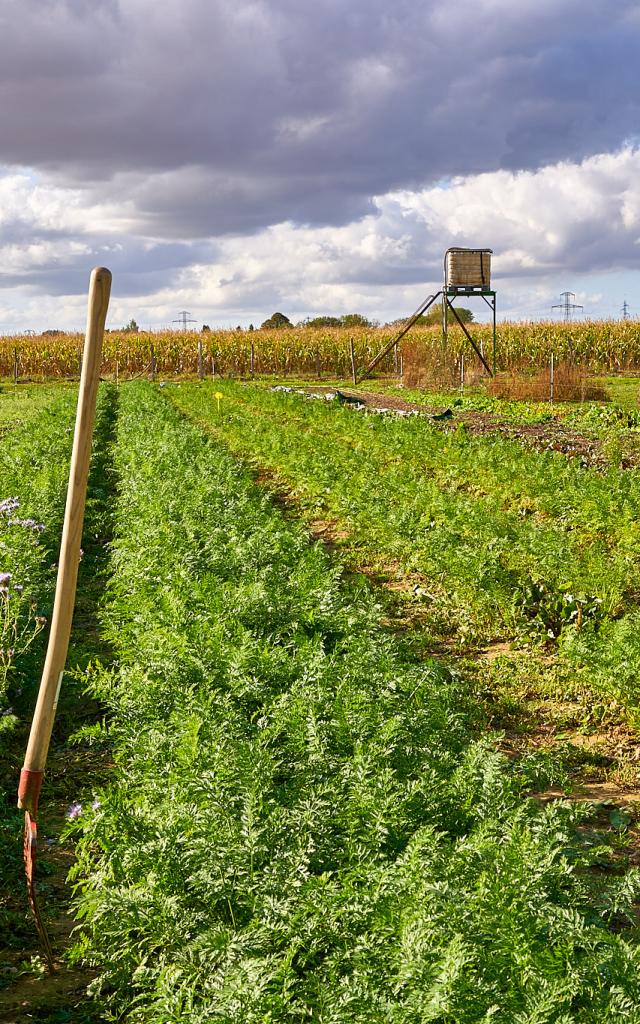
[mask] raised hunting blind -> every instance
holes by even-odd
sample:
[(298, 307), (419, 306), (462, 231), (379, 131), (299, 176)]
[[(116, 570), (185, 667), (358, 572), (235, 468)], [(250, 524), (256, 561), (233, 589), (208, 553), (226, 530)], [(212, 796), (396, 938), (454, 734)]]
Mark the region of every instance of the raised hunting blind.
[(444, 263), (444, 280), (445, 288), (460, 289), (486, 290), (490, 289), (492, 249), (471, 249), (452, 247), (446, 251)]
[[(496, 292), (491, 287), (491, 249), (451, 247), (445, 252), (444, 263), (444, 277), (442, 305), (443, 315), (443, 342), (446, 347), (448, 340), (449, 312), (453, 314), (454, 318), (464, 331), (473, 347), (491, 376), (495, 376), (496, 370)], [(484, 353), (478, 349), (467, 329), (458, 316), (452, 301), (458, 296), (482, 298), (492, 312), (493, 340), (492, 357), (492, 370), (490, 370), (484, 358)]]
[[(463, 332), (490, 377), (496, 376), (496, 292), (491, 287), (491, 264), (492, 250), (488, 248), (473, 248), (451, 247), (446, 250), (444, 258), (444, 280), (442, 289), (426, 299), (399, 332), (367, 366), (361, 379), (366, 378), (382, 360), (399, 342), (437, 299), (441, 296), (443, 343), (445, 349), (448, 342), (449, 314), (451, 314)], [(477, 345), (465, 324), (455, 309), (454, 300), (460, 296), (482, 298), (492, 311), (493, 336), (492, 367), (488, 364), (481, 346)]]

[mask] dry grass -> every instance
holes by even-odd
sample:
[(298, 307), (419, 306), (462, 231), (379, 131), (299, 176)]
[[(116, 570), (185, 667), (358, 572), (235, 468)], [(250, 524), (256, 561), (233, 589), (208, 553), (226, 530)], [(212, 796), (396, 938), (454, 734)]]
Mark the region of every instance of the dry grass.
[[(543, 370), (532, 374), (500, 373), (488, 385), (488, 392), (496, 397), (510, 400), (543, 401), (552, 400), (550, 366)], [(569, 362), (564, 362), (557, 365), (554, 370), (553, 400), (565, 402), (581, 402), (587, 400), (607, 402), (611, 397), (604, 387), (589, 381), (584, 370)]]
[[(426, 338), (416, 338), (405, 341), (402, 348), (403, 360), (403, 380), (406, 387), (424, 387), (433, 389), (458, 387), (461, 383), (462, 373), (462, 363), (461, 354), (454, 350), (444, 350), (441, 344), (434, 344), (433, 334)], [(469, 385), (477, 384), (487, 374), (471, 348), (467, 345), (467, 350), (464, 354), (464, 384)]]

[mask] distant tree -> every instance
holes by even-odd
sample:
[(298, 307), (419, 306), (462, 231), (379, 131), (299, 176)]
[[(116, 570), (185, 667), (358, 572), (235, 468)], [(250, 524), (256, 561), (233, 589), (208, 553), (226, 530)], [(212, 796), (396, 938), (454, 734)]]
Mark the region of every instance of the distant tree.
[(364, 327), (370, 327), (375, 326), (375, 323), (362, 315), (357, 313), (345, 314), (340, 318), (342, 326), (349, 327), (361, 326)]
[(61, 330), (57, 329), (47, 329), (42, 332), (42, 336), (52, 337), (61, 335), (65, 333)]
[[(427, 326), (440, 325), (442, 322), (442, 303), (437, 303), (431, 307), (427, 313), (423, 315), (416, 321), (416, 325), (421, 326)], [(455, 305), (455, 309), (460, 319), (463, 323), (470, 323), (474, 321), (474, 315), (471, 309)], [(449, 321), (455, 324), (455, 317), (449, 310)]]
[(344, 315), (339, 317), (328, 315), (323, 315), (313, 318), (308, 318), (300, 322), (299, 326), (318, 327), (356, 327), (360, 326), (367, 327), (375, 326), (374, 322), (360, 314), (353, 313)]
[(203, 324), (201, 330), (201, 332), (206, 333), (211, 331), (211, 327), (207, 324)]
[(136, 321), (132, 318), (122, 329), (124, 332), (128, 332), (133, 333), (139, 331), (139, 327)]
[(274, 312), (271, 317), (266, 320), (261, 324), (261, 328), (266, 329), (281, 328), (291, 326), (291, 320), (280, 312)]
[(237, 331), (242, 331), (243, 329), (241, 325), (237, 325), (236, 330)]
[(338, 327), (342, 326), (341, 318), (333, 316), (325, 315), (312, 318), (307, 318), (300, 322), (298, 326), (305, 327)]
[(248, 329), (250, 332), (254, 331), (254, 327), (253, 323), (250, 323)]

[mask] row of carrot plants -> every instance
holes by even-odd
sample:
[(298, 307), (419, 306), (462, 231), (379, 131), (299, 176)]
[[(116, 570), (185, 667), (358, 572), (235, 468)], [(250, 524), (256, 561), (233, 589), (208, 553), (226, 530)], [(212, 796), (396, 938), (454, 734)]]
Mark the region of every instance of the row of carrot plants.
[(310, 517), (333, 517), (349, 534), (364, 564), (396, 559), (405, 571), (422, 574), (426, 614), (435, 635), (443, 632), (468, 646), (512, 637), (557, 645), (599, 685), (617, 696), (635, 713), (640, 707), (640, 655), (637, 581), (640, 564), (640, 475), (637, 470), (597, 472), (554, 452), (537, 452), (501, 435), (473, 436), (463, 428), (444, 432), (427, 417), (406, 419), (359, 413), (331, 402), (225, 382), (216, 393), (210, 385), (179, 385), (170, 390), (176, 404), (216, 433), (232, 450), (280, 476), (281, 485), (291, 490)]
[(51, 564), (59, 539), (75, 409), (75, 389), (57, 387), (21, 394), (19, 403), (12, 393), (0, 393), (0, 580), (0, 702), (6, 701), (12, 677), (23, 678), (26, 670), (24, 655), (44, 623), (52, 593)]
[[(28, 910), (21, 857), (22, 818), (15, 805), (16, 785), (41, 672), (52, 606), (78, 389), (72, 386), (0, 389), (0, 916), (0, 962), (12, 964), (19, 952), (33, 948), (33, 923)], [(100, 386), (94, 441), (94, 455), (88, 493), (78, 599), (67, 672), (60, 700), (51, 749), (52, 758), (68, 762), (64, 773), (50, 772), (45, 782), (41, 820), (42, 836), (58, 832), (62, 808), (71, 802), (74, 773), (65, 752), (68, 733), (77, 728), (77, 715), (86, 713), (77, 672), (100, 653), (92, 617), (95, 592), (99, 589), (109, 511), (108, 444), (116, 412), (117, 396), (112, 385)], [(46, 851), (39, 864), (39, 884), (44, 894), (47, 890), (48, 858)], [(15, 975), (1, 971), (0, 988)]]
[(50, 568), (57, 552), (70, 450), (75, 398), (73, 389), (56, 387), (17, 394), (10, 389), (0, 390), (0, 882), (0, 931), (3, 947), (12, 934), (18, 942), (25, 935), (24, 911), (27, 905), (17, 898), (24, 888), (21, 876), (20, 842), (21, 820), (15, 806), (15, 791), (20, 751), (16, 749), (16, 736), (32, 711), (55, 578)]
[(85, 929), (75, 954), (99, 969), (94, 989), (104, 1004), (104, 1019), (153, 1024), (184, 1022), (365, 1024), (591, 1022), (640, 1022), (640, 954), (632, 939), (632, 904), (640, 887), (636, 873), (605, 881), (588, 867), (612, 862), (601, 837), (579, 825), (585, 813), (568, 805), (541, 805), (522, 796), (550, 771), (536, 756), (511, 765), (496, 753), (490, 738), (477, 739), (480, 723), (463, 681), (437, 663), (413, 659), (379, 623), (380, 609), (363, 579), (348, 577), (295, 521), (287, 520), (218, 439), (211, 440), (147, 383), (123, 387), (113, 456), (118, 482), (109, 581), (102, 612), (103, 630), (116, 658), (111, 668), (91, 671), (91, 687), (110, 712), (104, 740), (112, 744), (116, 763), (112, 779), (76, 817), (78, 910)]

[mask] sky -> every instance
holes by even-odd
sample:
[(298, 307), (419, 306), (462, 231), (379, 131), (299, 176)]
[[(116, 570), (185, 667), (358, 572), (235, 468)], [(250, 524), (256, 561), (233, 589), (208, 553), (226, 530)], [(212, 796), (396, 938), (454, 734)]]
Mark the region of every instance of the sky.
[(434, 0), (122, 0), (0, 0), (0, 333), (83, 328), (89, 270), (102, 263), (114, 273), (108, 326), (119, 327), (133, 318), (142, 328), (163, 329), (187, 309), (197, 328), (258, 324), (278, 309), (295, 322), (309, 316), (358, 312), (382, 323), (411, 313), (442, 282), (442, 256), (449, 245), (490, 247), (499, 316), (514, 319), (551, 318), (562, 291), (573, 291), (586, 316), (618, 318), (625, 300), (631, 316), (640, 316), (640, 10), (637, 0)]

